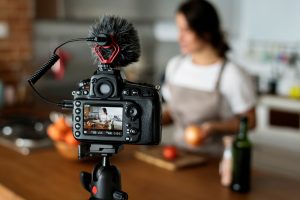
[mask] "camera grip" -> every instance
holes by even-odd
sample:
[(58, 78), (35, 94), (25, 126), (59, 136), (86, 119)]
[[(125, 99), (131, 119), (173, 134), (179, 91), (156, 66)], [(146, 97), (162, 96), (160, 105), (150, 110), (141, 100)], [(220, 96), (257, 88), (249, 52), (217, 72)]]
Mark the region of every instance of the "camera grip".
[(50, 57), (50, 58), (47, 63), (46, 63), (32, 75), (30, 79), (28, 79), (29, 82), (33, 84), (35, 84), (49, 69), (61, 58), (58, 55), (54, 54)]

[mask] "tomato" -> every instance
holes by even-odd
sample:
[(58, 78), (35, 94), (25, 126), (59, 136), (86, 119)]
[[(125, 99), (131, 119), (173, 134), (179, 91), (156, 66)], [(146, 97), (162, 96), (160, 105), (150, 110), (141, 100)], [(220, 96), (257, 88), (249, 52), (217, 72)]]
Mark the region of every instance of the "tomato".
[(168, 160), (175, 160), (173, 159), (177, 158), (178, 154), (176, 147), (172, 146), (167, 146), (163, 148), (163, 157)]
[(194, 126), (188, 126), (185, 130), (184, 137), (185, 141), (190, 145), (195, 147), (201, 145), (204, 140), (204, 135), (200, 127)]

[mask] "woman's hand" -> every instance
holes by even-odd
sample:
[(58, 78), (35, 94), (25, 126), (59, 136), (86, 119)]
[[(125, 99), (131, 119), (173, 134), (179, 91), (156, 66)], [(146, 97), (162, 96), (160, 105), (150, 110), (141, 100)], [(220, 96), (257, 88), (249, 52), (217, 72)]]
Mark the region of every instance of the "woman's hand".
[(204, 122), (204, 123), (200, 125), (200, 129), (201, 128), (204, 139), (208, 138), (209, 137), (213, 134), (214, 130), (214, 128), (213, 123), (209, 122)]
[(230, 119), (225, 120), (221, 121), (212, 121), (206, 122), (200, 125), (200, 126), (203, 130), (204, 133), (206, 137), (208, 137), (213, 134), (222, 134), (231, 135), (236, 134), (239, 130), (240, 120), (240, 116), (242, 116), (243, 115), (248, 117), (249, 124), (248, 125), (249, 129), (251, 129), (255, 127), (256, 123), (256, 119), (255, 108), (252, 108), (246, 112), (236, 116)]
[(173, 120), (169, 111), (167, 108), (165, 108), (163, 109), (162, 118), (162, 125), (168, 125), (172, 124)]
[(187, 143), (192, 146), (197, 147), (197, 146), (201, 146), (204, 141), (213, 134), (213, 124), (209, 122), (206, 122), (200, 125), (191, 125), (189, 126), (185, 129), (184, 138), (186, 142)]

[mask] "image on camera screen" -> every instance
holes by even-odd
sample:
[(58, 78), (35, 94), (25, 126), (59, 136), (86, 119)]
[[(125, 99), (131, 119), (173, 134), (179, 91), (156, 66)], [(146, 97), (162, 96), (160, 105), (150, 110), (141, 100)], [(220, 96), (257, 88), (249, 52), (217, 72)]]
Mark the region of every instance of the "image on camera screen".
[(94, 131), (107, 131), (118, 132), (122, 132), (122, 125), (123, 107), (107, 107), (87, 105), (84, 105), (84, 132), (88, 134), (93, 132)]

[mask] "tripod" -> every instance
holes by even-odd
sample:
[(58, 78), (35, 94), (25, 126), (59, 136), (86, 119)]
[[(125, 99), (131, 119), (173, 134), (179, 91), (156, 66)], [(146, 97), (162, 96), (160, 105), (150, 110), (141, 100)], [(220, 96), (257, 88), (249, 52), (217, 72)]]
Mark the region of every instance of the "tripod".
[(110, 164), (109, 158), (120, 150), (121, 146), (106, 145), (96, 144), (79, 144), (79, 159), (89, 156), (100, 155), (102, 158), (102, 162), (97, 163), (94, 168), (92, 174), (85, 172), (81, 172), (80, 176), (81, 182), (83, 186), (87, 191), (91, 193), (89, 200), (127, 200), (128, 196), (126, 192), (121, 191), (121, 178), (120, 174), (118, 170), (115, 166), (111, 165)]

